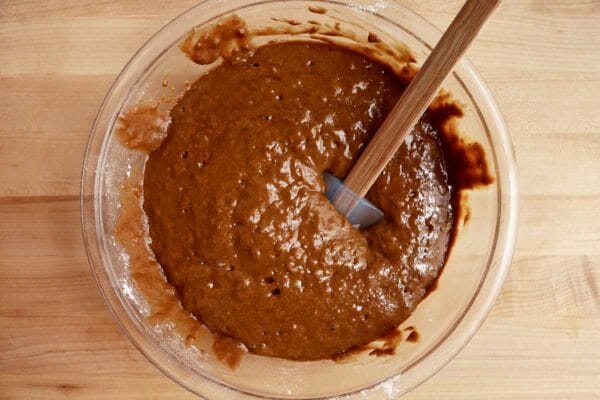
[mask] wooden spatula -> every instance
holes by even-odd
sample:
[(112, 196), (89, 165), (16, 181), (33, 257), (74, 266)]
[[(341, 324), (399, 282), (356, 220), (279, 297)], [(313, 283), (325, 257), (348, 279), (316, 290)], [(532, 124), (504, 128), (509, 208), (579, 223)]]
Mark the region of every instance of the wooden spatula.
[(444, 79), (450, 74), (456, 64), (502, 0), (467, 0), (430, 55), (360, 156), (345, 179), (342, 186), (338, 184), (335, 190), (329, 187), (336, 184), (336, 178), (326, 173), (327, 196), (341, 213), (349, 218), (352, 224), (365, 228), (377, 222), (383, 215), (379, 210), (363, 198), (379, 176), (387, 164), (416, 124), (438, 92)]

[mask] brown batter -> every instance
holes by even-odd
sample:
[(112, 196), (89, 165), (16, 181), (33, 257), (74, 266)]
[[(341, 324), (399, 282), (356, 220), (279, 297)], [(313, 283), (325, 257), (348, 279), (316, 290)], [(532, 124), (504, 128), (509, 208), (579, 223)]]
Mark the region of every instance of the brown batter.
[[(151, 155), (146, 166), (144, 186), (144, 208), (149, 218), (152, 247), (169, 280), (176, 289), (185, 308), (216, 333), (242, 341), (253, 353), (302, 360), (329, 358), (388, 334), (409, 315), (441, 272), (452, 236), (457, 192), (446, 170), (444, 140), (425, 116), (367, 195), (385, 214), (385, 220), (365, 232), (352, 228), (323, 195), (322, 171), (327, 170), (342, 178), (401, 93), (403, 86), (387, 68), (359, 54), (327, 44), (290, 42), (263, 46), (243, 62), (226, 63), (200, 78), (173, 108), (166, 141)], [(434, 123), (440, 118), (432, 111)]]

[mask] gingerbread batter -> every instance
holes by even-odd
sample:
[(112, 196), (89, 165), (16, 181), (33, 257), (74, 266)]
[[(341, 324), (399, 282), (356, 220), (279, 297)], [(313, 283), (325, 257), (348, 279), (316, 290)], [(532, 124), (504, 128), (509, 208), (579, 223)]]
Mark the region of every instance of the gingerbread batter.
[(328, 44), (301, 42), (289, 42), (262, 46), (246, 59), (225, 63), (198, 79), (173, 108), (166, 140), (150, 156), (146, 166), (144, 184), (144, 207), (149, 219), (152, 248), (185, 307), (215, 333), (242, 341), (253, 353), (299, 360), (328, 359), (386, 335), (407, 318), (425, 295), (443, 267), (454, 232), (458, 193), (464, 182), (455, 181), (473, 162), (485, 165), (485, 160), (463, 160), (439, 131), (443, 113), (448, 111), (443, 104), (423, 117), (369, 193), (367, 197), (385, 213), (385, 220), (365, 231), (355, 230), (324, 196), (323, 170), (343, 178), (403, 91), (404, 85), (388, 68), (360, 54)]

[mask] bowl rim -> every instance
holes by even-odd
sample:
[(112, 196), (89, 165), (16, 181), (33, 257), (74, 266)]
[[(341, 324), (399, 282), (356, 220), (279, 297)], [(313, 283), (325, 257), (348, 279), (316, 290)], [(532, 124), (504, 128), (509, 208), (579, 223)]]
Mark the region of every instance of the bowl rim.
[[(487, 265), (479, 284), (465, 310), (436, 345), (419, 356), (404, 369), (401, 374), (414, 368), (433, 355), (438, 355), (434, 366), (421, 374), (412, 385), (407, 385), (397, 396), (413, 390), (433, 376), (453, 359), (469, 342), (485, 320), (497, 298), (509, 270), (517, 239), (519, 200), (519, 191), (515, 153), (506, 124), (491, 91), (473, 65), (465, 55), (459, 63), (464, 66), (462, 73), (483, 97), (476, 103), (460, 76), (455, 71), (453, 74), (477, 107), (477, 111), (491, 142), (488, 124), (490, 120), (504, 138), (498, 142), (503, 148), (492, 151), (494, 167), (499, 171), (497, 154), (501, 149), (509, 167), (504, 185), (498, 185), (498, 206), (496, 227)], [(169, 355), (159, 349), (150, 347), (143, 341), (151, 341), (133, 322), (119, 296), (113, 288), (112, 281), (104, 267), (106, 261), (99, 245), (98, 216), (94, 211), (100, 209), (96, 189), (101, 186), (102, 173), (99, 163), (106, 148), (107, 132), (99, 132), (98, 127), (109, 101), (114, 95), (127, 72), (144, 57), (154, 41), (160, 37), (170, 35), (169, 31), (187, 15), (211, 4), (216, 0), (202, 0), (164, 25), (135, 52), (116, 77), (104, 98), (93, 123), (85, 149), (80, 184), (80, 211), (83, 240), (89, 264), (97, 286), (113, 317), (135, 347), (158, 369), (169, 378), (196, 395), (203, 396), (199, 389), (173, 371), (174, 365), (167, 366), (163, 361), (171, 361)], [(393, 24), (415, 38), (430, 50), (430, 46), (421, 38), (392, 20), (353, 1), (321, 0), (305, 0), (309, 3), (355, 7)], [(439, 39), (441, 31), (422, 16), (394, 0), (383, 0), (388, 5), (392, 5), (420, 21), (429, 36)], [(234, 387), (209, 375), (198, 374), (195, 378), (206, 384), (215, 384), (224, 389), (248, 395), (255, 398), (286, 398), (282, 397), (271, 397)], [(497, 247), (500, 235), (504, 237), (503, 250), (498, 261), (500, 268), (493, 278), (488, 294), (484, 299), (479, 298), (482, 287), (487, 281), (491, 262), (497, 255)], [(241, 0), (246, 4), (242, 7), (228, 6), (228, 11), (214, 17), (210, 21), (231, 13), (233, 9), (252, 7), (268, 3), (281, 3), (283, 0)], [(345, 393), (345, 397), (373, 389), (399, 375), (393, 375), (365, 388)], [(142, 76), (140, 74), (120, 101), (118, 111), (132, 89), (136, 87)], [(144, 65), (152, 65), (167, 49), (163, 49), (151, 59), (145, 61)], [(484, 118), (479, 106), (483, 101), (492, 112)], [(466, 330), (457, 337), (456, 330), (470, 320)], [(100, 142), (100, 153), (94, 157), (91, 149)], [(503, 189), (509, 194), (506, 207), (502, 200)], [(484, 300), (480, 307), (473, 309), (472, 304), (478, 300)], [(500, 219), (504, 212), (508, 220), (502, 225)], [(113, 115), (109, 126), (113, 126), (117, 115)], [(311, 397), (317, 399), (327, 399), (332, 397)], [(505, 227), (504, 232), (499, 232), (501, 226)], [(449, 338), (456, 342), (451, 346)], [(172, 45), (182, 38), (177, 37)], [(92, 203), (92, 210), (86, 208)]]

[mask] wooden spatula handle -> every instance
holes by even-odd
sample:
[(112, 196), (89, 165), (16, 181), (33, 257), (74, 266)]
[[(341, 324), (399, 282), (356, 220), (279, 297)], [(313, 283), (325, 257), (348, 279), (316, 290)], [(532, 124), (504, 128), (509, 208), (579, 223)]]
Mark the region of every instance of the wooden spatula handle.
[(344, 184), (355, 193), (362, 197), (366, 194), (379, 176), (388, 162), (396, 152), (406, 136), (410, 132), (436, 95), (443, 81), (450, 73), (455, 65), (474, 39), (501, 0), (467, 0), (466, 2), (426, 61), (359, 158), (346, 178)]

